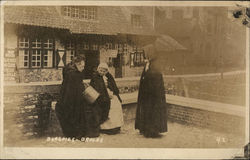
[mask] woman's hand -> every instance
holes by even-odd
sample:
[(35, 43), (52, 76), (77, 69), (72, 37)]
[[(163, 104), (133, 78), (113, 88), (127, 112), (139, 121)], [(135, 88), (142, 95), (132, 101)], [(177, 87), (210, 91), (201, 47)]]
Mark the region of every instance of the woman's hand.
[(113, 97), (113, 92), (109, 89), (107, 89), (108, 94), (110, 99), (114, 98)]

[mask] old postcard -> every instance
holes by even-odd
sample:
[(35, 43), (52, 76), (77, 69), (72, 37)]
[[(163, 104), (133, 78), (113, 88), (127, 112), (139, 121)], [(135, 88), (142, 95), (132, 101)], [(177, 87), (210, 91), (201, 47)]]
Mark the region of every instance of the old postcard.
[(1, 158), (6, 159), (29, 158), (34, 159), (49, 158), (84, 159), (204, 159), (226, 159), (249, 158), (249, 47), (250, 3), (237, 1), (83, 1), (7, 1), (1, 3), (1, 130)]

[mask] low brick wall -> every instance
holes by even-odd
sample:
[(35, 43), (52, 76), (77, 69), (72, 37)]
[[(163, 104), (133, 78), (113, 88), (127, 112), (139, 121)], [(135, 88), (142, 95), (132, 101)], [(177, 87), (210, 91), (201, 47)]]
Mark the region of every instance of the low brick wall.
[(245, 118), (239, 116), (222, 113), (215, 112), (204, 110), (182, 106), (170, 104), (168, 106), (168, 117), (170, 121), (178, 122), (179, 123), (201, 127), (218, 131), (236, 134), (239, 134), (244, 135), (245, 133)]
[[(5, 85), (4, 88), (4, 135), (11, 139), (15, 140), (26, 138), (48, 135), (55, 135), (60, 134), (60, 127), (56, 117), (55, 112), (52, 108), (55, 103), (59, 97), (59, 93), (61, 82), (43, 82), (45, 83), (13, 84)], [(133, 79), (116, 79), (117, 84), (121, 94), (136, 92), (138, 89), (139, 78)], [(126, 114), (132, 113), (126, 108), (131, 108), (124, 106), (124, 114), (125, 120), (132, 116)], [(87, 79), (86, 82), (90, 82)]]
[[(4, 85), (4, 137), (12, 139), (13, 142), (20, 139), (47, 135), (54, 136), (60, 136), (61, 133), (59, 124), (56, 117), (53, 109), (51, 109), (57, 100), (61, 82), (46, 82), (42, 83), (39, 83)], [(225, 132), (240, 134), (244, 134), (245, 128), (245, 117), (241, 114), (245, 112), (243, 107), (238, 108), (229, 105), (224, 108), (219, 103), (209, 104), (209, 105), (202, 100), (197, 100), (171, 95), (167, 95), (168, 111), (168, 117), (170, 121), (212, 129)], [(122, 99), (126, 99), (123, 105), (123, 109), (125, 122), (132, 120), (135, 118), (137, 94), (139, 79), (140, 77), (129, 79), (116, 79), (118, 87), (121, 92)], [(194, 101), (199, 101), (198, 107), (194, 105)], [(170, 93), (168, 89), (166, 93)]]

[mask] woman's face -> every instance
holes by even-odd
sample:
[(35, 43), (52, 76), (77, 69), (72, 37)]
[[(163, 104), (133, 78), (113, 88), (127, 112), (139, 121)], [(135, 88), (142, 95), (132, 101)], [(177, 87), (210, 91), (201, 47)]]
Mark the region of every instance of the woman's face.
[(108, 72), (109, 71), (105, 68), (103, 68), (99, 67), (97, 70), (99, 74), (99, 75), (103, 76), (107, 74)]
[(83, 61), (76, 63), (76, 66), (79, 72), (82, 72), (83, 71), (85, 66), (85, 62)]

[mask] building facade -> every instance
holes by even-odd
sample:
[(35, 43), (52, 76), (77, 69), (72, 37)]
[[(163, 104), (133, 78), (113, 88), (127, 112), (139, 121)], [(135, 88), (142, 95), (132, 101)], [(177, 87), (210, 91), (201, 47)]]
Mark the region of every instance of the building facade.
[(110, 68), (110, 72), (116, 77), (122, 77), (137, 76), (141, 74), (144, 56), (142, 45), (149, 43), (156, 37), (154, 26), (154, 18), (153, 7), (119, 7), (97, 6), (4, 6), (4, 45), (5, 49), (4, 58), (4, 78), (5, 82), (15, 82), (20, 83), (24, 82), (53, 81), (62, 80), (62, 68), (71, 61), (74, 56), (78, 54), (84, 54), (86, 57), (86, 78), (90, 78), (92, 73), (100, 62), (107, 62)]

